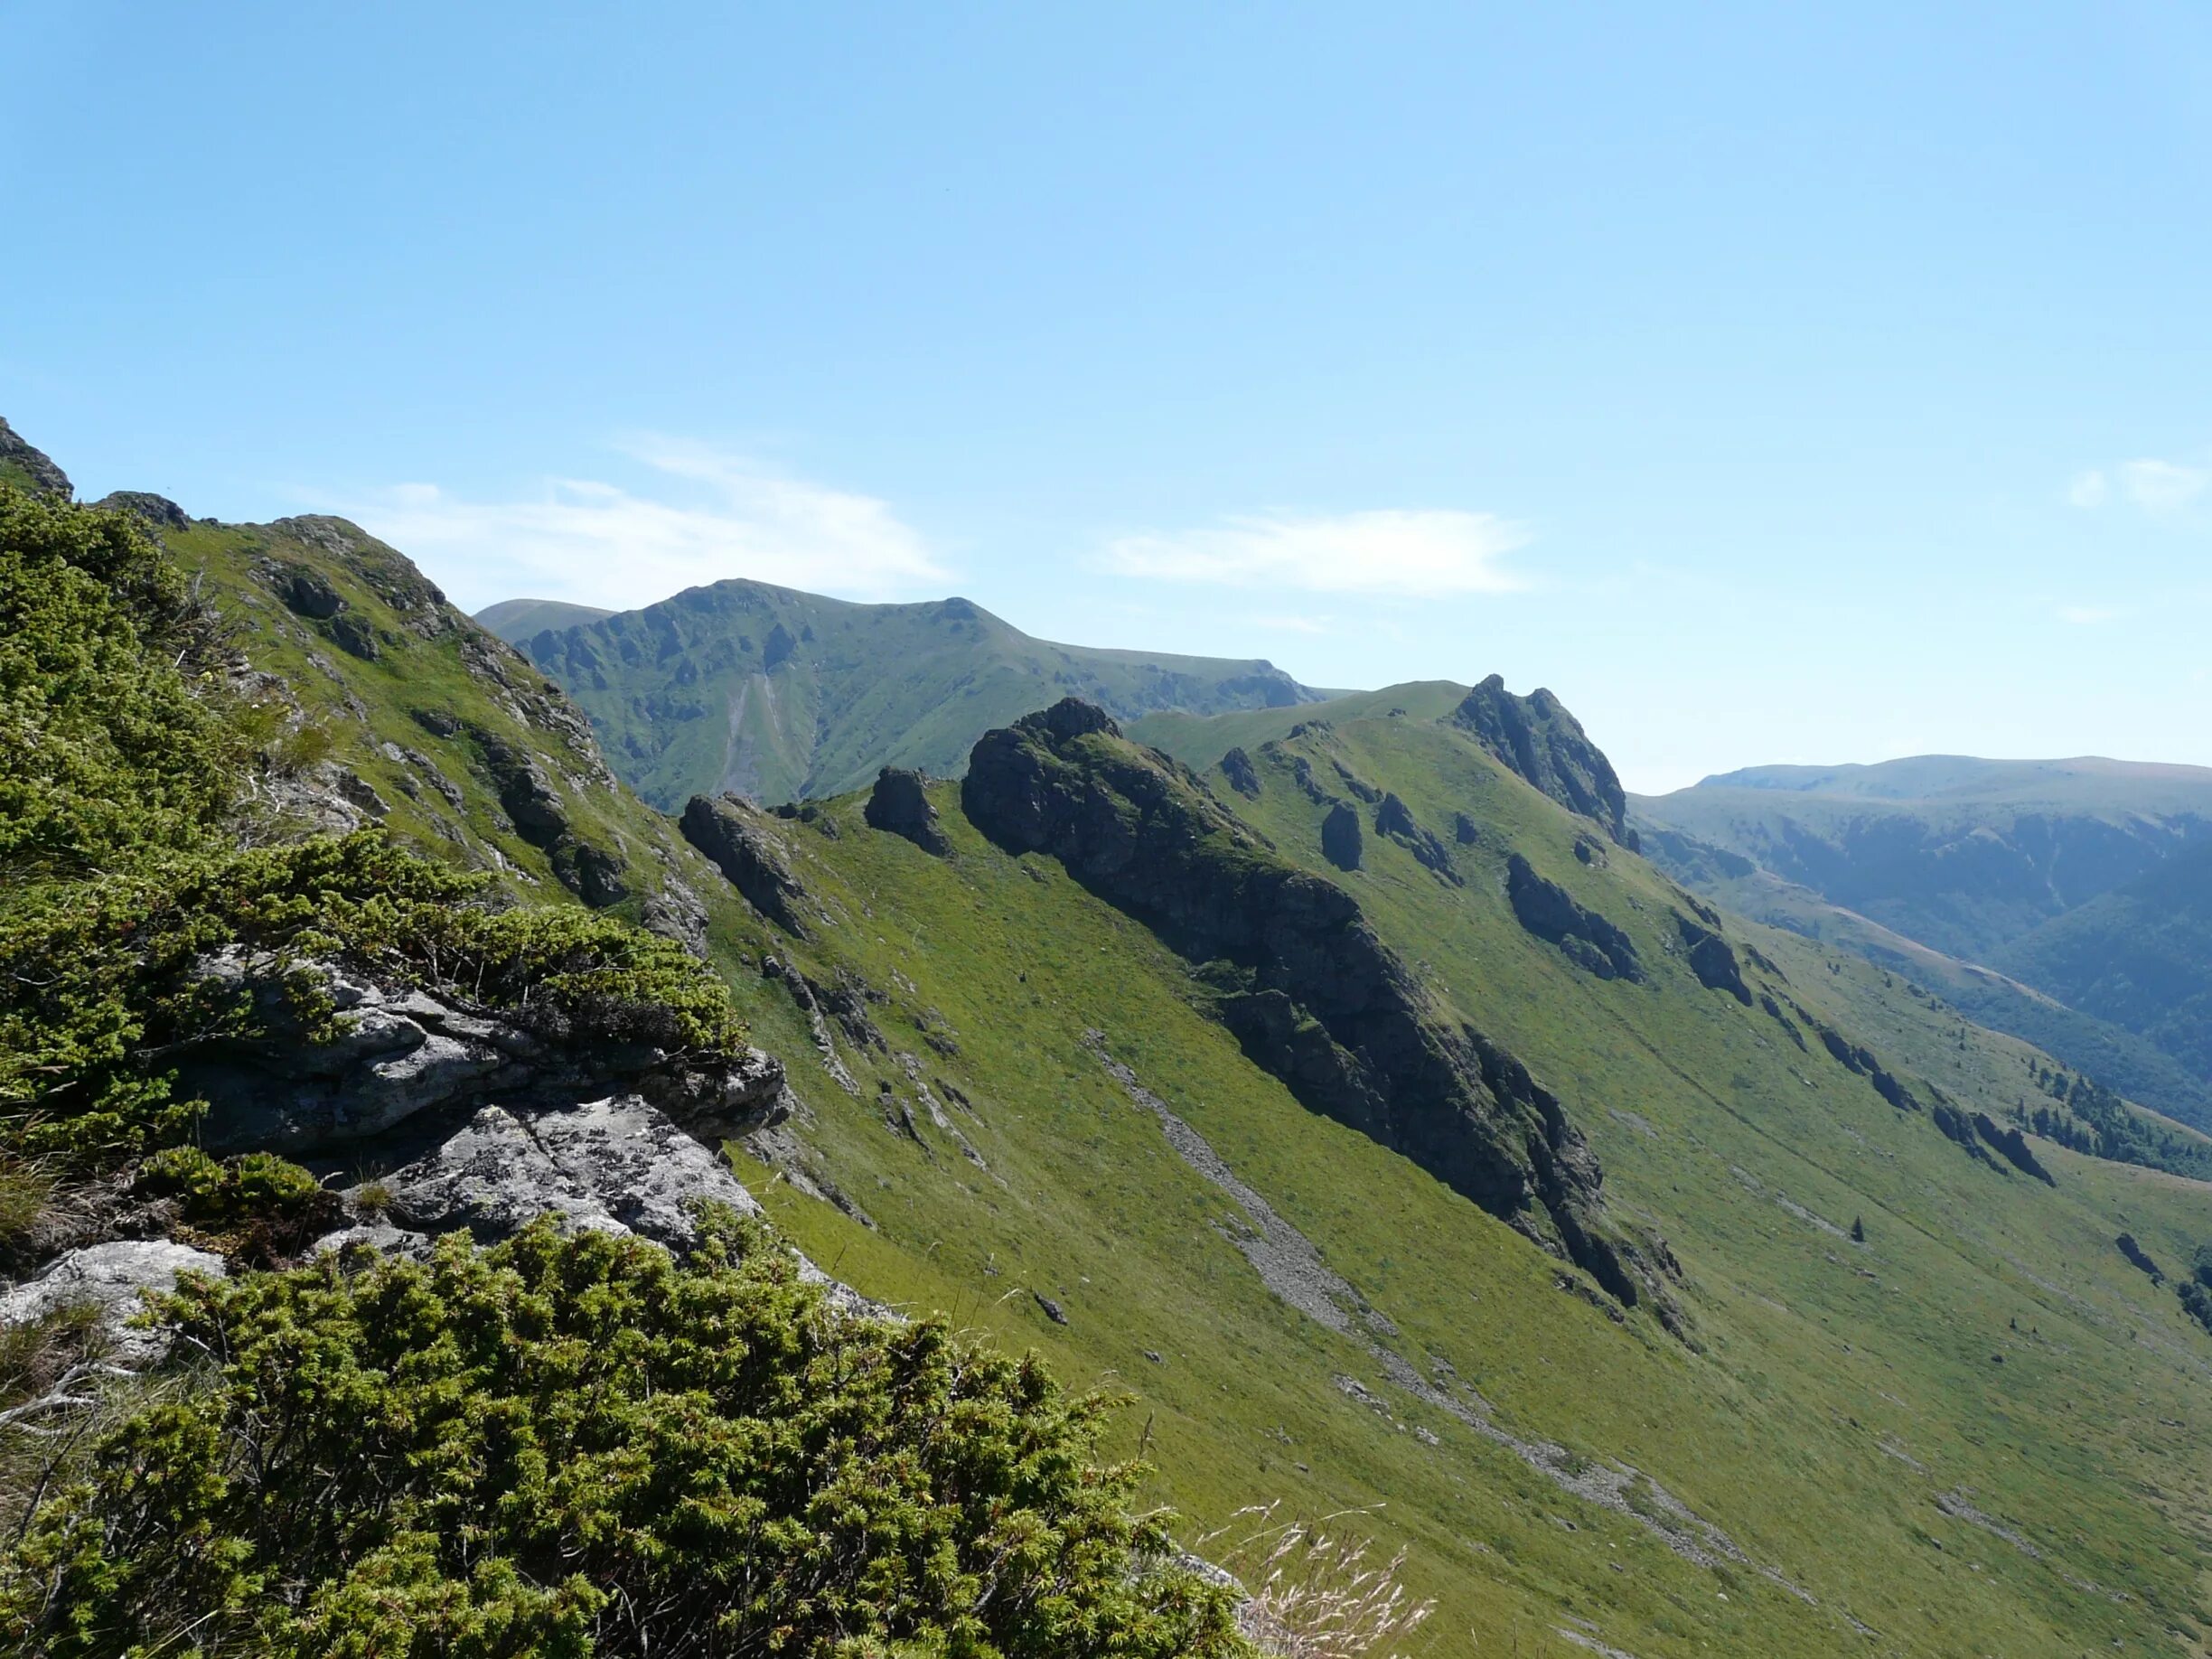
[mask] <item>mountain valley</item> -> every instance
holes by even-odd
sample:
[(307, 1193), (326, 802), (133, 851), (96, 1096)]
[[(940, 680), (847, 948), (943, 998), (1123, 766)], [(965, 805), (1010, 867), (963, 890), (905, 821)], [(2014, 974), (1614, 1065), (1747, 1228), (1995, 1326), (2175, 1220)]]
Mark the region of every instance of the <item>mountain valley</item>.
[[(312, 1171), (314, 1227), (216, 1226), (145, 1200), (145, 1167), (199, 1139), (196, 1127), (82, 1176), (66, 1239), (51, 1218), (8, 1234), (10, 1270), (30, 1285), (64, 1252), (174, 1237), (248, 1286), (314, 1267), (320, 1231), (405, 1259), (435, 1234), (510, 1251), (530, 1202), (571, 1216), (576, 1235), (714, 1247), (669, 1220), (668, 1191), (736, 1193), (837, 1287), (1126, 1399), (1101, 1446), (1148, 1466), (1130, 1502), (1174, 1507), (1178, 1547), (1213, 1551), (1249, 1504), (1371, 1535), (1435, 1610), (1402, 1651), (1581, 1655), (2202, 1654), (2212, 1640), (2212, 1311), (2196, 1277), (2212, 1239), (2212, 1140), (2132, 1104), (2104, 1068), (1988, 1028), (1905, 936), (1930, 893), (1931, 935), (2011, 961), (2028, 986), (2185, 902), (2138, 885), (2192, 870), (2194, 778), (2161, 778), (2030, 845), (2024, 797), (1991, 887), (1940, 885), (1989, 840), (1981, 796), (1933, 831), (1884, 797), (1740, 788), (1722, 802), (1626, 797), (1600, 745), (1551, 693), (1433, 680), (1323, 699), (1268, 666), (1044, 646), (965, 602), (865, 608), (736, 581), (508, 645), (455, 609), (404, 555), (339, 519), (218, 525), (146, 496), (87, 511), (21, 461), (0, 502), (152, 551), (237, 660), (182, 694), (243, 699), (239, 799), (208, 821), (220, 880), (147, 867), (146, 888), (233, 893), (237, 858), (372, 859), (401, 848), (556, 942), (509, 993), (470, 923), (446, 933), (430, 876), (355, 901), (344, 877), (279, 903), (257, 890), (190, 936), (187, 963), (251, 961), (272, 910), (324, 912), (322, 943), (361, 985), (353, 1025), (257, 1036), (249, 1056), (304, 1101), (357, 1059), (370, 1016), (507, 1055), (406, 1076), (408, 1122), (357, 1134), (336, 1111), (223, 1145), (232, 1188), (280, 1153)], [(110, 873), (31, 864), (0, 913), (17, 930), (104, 911)], [(2185, 1049), (2092, 979), (2067, 985), (2085, 1014), (2186, 1068)], [(621, 999), (607, 961), (649, 962), (689, 1036)], [(429, 912), (436, 967), (401, 951), (394, 913)], [(1862, 935), (1822, 934), (1766, 891), (1857, 918)], [(0, 1078), (58, 1102), (11, 1123), (70, 1122), (66, 1085)], [(1888, 890), (1841, 881), (1901, 843)], [(215, 1065), (176, 1077), (220, 1104)], [(744, 1044), (699, 1010), (724, 997)], [(2176, 922), (2173, 959), (2205, 961)]]

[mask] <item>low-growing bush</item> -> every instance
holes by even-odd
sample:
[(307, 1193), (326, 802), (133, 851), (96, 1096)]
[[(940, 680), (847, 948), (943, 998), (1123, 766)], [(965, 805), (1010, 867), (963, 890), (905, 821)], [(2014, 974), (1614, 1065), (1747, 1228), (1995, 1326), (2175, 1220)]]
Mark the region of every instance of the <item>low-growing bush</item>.
[(780, 1654), (831, 1659), (906, 1652), (961, 1659), (1166, 1659), (1246, 1654), (1227, 1592), (1176, 1564), (1162, 1517), (1129, 1512), (1139, 1467), (1091, 1461), (1110, 1401), (1064, 1395), (1038, 1364), (970, 1350), (937, 1322), (905, 1324), (837, 1316), (764, 1234), (724, 1212), (704, 1218), (705, 1245), (686, 1263), (642, 1241), (538, 1226), (488, 1251), (448, 1238), (426, 1265), (385, 1259), (191, 1285), (168, 1303), (183, 1342), (215, 1363), (208, 1387), (138, 1412), (101, 1439), (86, 1474), (44, 1502), (0, 1562), (0, 1645), (55, 1659), (179, 1650), (318, 1655)]
[(28, 1152), (98, 1165), (184, 1138), (199, 1108), (174, 1092), (176, 1059), (194, 1046), (262, 1034), (272, 1016), (235, 983), (201, 971), (205, 958), (229, 948), (262, 960), (264, 974), (287, 986), (286, 1027), (311, 1040), (338, 1036), (342, 1021), (309, 961), (334, 961), (390, 982), (417, 985), (502, 1013), (555, 1043), (639, 1043), (702, 1065), (728, 1060), (745, 1037), (725, 984), (687, 951), (617, 919), (569, 907), (494, 909), (487, 879), (414, 856), (373, 830), (213, 857), (177, 859), (51, 892), (0, 915), (0, 1125)]

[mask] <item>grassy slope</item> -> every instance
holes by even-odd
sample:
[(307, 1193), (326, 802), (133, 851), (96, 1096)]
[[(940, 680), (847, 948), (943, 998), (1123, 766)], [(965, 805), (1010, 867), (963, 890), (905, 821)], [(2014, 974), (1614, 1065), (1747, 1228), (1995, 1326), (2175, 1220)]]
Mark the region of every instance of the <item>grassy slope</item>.
[(648, 801), (677, 811), (690, 794), (731, 790), (767, 801), (834, 794), (861, 786), (886, 763), (956, 774), (979, 734), (1073, 691), (1128, 716), (1167, 706), (1216, 709), (1299, 694), (1299, 688), (1266, 663), (1079, 648), (1035, 640), (962, 599), (900, 605), (858, 605), (752, 582), (730, 581), (688, 592), (654, 605), (529, 642), (533, 655), (590, 714), (619, 770)]
[[(1814, 773), (1823, 788), (1741, 787), (1720, 779), (1662, 797), (1633, 797), (1631, 805), (1640, 820), (1673, 829), (1744, 858), (1830, 900), (1949, 954), (1987, 961), (2003, 944), (2068, 909), (2143, 874), (2179, 846), (2212, 834), (2212, 773), (2198, 768), (2077, 764), (1983, 763), (1989, 773), (1915, 770), (1917, 762), (1856, 770), (1879, 777), (1896, 768), (1894, 786), (1929, 788), (1924, 798), (1869, 792), (1889, 787), (1870, 778)], [(1796, 769), (1762, 768), (1729, 778), (1794, 773)]]
[[(614, 908), (633, 919), (667, 873), (677, 873), (717, 917), (735, 917), (745, 907), (668, 822), (623, 789), (596, 780), (594, 755), (560, 730), (535, 721), (531, 706), (472, 666), (463, 642), (471, 638), (526, 692), (562, 699), (527, 663), (439, 601), (451, 630), (426, 638), (378, 594), (379, 581), (421, 581), (411, 563), (349, 525), (333, 537), (301, 535), (298, 520), (259, 526), (194, 522), (189, 530), (162, 531), (162, 539), (181, 564), (200, 575), (207, 599), (235, 627), (238, 642), (256, 668), (280, 677), (317, 735), (312, 743), (368, 783), (389, 810), (381, 820), (392, 832), (420, 850), (499, 871), (510, 886), (539, 900), (560, 903), (571, 896), (555, 876), (546, 852), (519, 836), (501, 807), (480, 746), (466, 728), (443, 736), (413, 717), (417, 708), (452, 715), (532, 755), (559, 789), (577, 833), (623, 857), (633, 895)], [(378, 633), (378, 657), (369, 661), (342, 650), (315, 623), (290, 613), (257, 571), (272, 563), (316, 572)], [(456, 809), (387, 745), (426, 755), (463, 797)]]
[[(1658, 838), (1647, 835), (1646, 845), (1680, 880), (1732, 913), (1854, 952), (1880, 967), (1936, 991), (1973, 1022), (2030, 1042), (2131, 1098), (2200, 1127), (2212, 1123), (2212, 1083), (2143, 1036), (1992, 968), (1953, 958), (1756, 867), (1724, 868), (1706, 858), (1687, 868)], [(2120, 895), (2107, 895), (2047, 926), (2064, 938), (2075, 915), (2103, 915)], [(2007, 963), (2046, 936), (2039, 928), (2004, 953)], [(2038, 975), (2042, 981), (2066, 990), (2064, 977)], [(2084, 949), (2072, 953), (2079, 960), (2093, 954)]]
[[(842, 835), (784, 824), (802, 874), (838, 922), (796, 947), (702, 879), (724, 961), (747, 970), (773, 948), (824, 977), (846, 964), (891, 998), (873, 1012), (893, 1044), (974, 1102), (951, 1115), (991, 1166), (980, 1172), (922, 1116), (923, 1148), (888, 1127), (880, 1086), (914, 1097), (903, 1065), (843, 1043), (861, 1098), (830, 1081), (790, 1000), (750, 970), (738, 977), (761, 1040), (791, 1060), (824, 1162), (879, 1232), (749, 1169), (785, 1227), (847, 1279), (1050, 1354), (1066, 1375), (1137, 1390), (1124, 1438), (1162, 1465), (1158, 1494), (1207, 1517), (1276, 1495), (1308, 1514), (1383, 1502), (1369, 1526), (1412, 1547), (1419, 1583), (1446, 1600), (1424, 1649), (1566, 1652), (1553, 1630), (1581, 1619), (1641, 1658), (1703, 1653), (2073, 1653), (2123, 1638), (2133, 1651), (2189, 1652), (2166, 1628), (2194, 1628), (2211, 1345), (2110, 1248), (2119, 1224), (2177, 1261), (2211, 1224), (2204, 1188), (2044, 1150), (2062, 1182), (2056, 1193), (1981, 1167), (1824, 1060), (1814, 1064), (1665, 956), (1665, 882), (1626, 855), (1594, 871), (1572, 861), (1576, 822), (1443, 731), (1416, 689), (1401, 719), (1334, 718), (1331, 754), (1404, 796), (1428, 823), (1467, 809), (1495, 837), (1459, 855), (1470, 885), (1450, 891), (1382, 841), (1353, 885), (1382, 928), (1477, 1022), (1557, 1087), (1607, 1161), (1614, 1202), (1656, 1216), (1689, 1269), (1701, 1353), (1556, 1290), (1552, 1262), (1409, 1165), (1300, 1108), (1191, 1008), (1184, 966), (1045, 860), (1005, 858), (965, 826), (950, 787), (937, 792), (958, 851), (950, 864), (861, 826), (856, 800), (832, 810)], [(1083, 1045), (1091, 1026), (1401, 1327), (1401, 1352), (1446, 1357), (1514, 1431), (1641, 1467), (1820, 1599), (1811, 1607), (1744, 1569), (1693, 1567), (1631, 1521), (1573, 1499), (1513, 1455), (1389, 1387), (1371, 1354), (1278, 1303), (1214, 1227), (1234, 1206), (1189, 1171)], [(253, 654), (295, 679), (411, 836), (437, 831), (378, 769), (372, 737), (425, 749), (467, 790), (471, 833), (500, 836), (465, 747), (438, 748), (403, 711), (426, 696), (496, 702), (445, 643), (364, 664), (295, 629), (250, 577), (256, 530), (194, 530), (171, 538), (263, 635)], [(1596, 985), (1516, 927), (1495, 888), (1507, 842), (1630, 931), (1656, 972), (1652, 986)], [(1769, 942), (1803, 999), (1877, 1041), (1868, 1013), (1895, 1004), (1869, 977), (1851, 998)], [(1274, 768), (1254, 820), (1310, 864), (1316, 816)], [(1961, 1487), (2047, 1551), (2041, 1561), (1935, 1508), (1934, 1495)], [(1257, 714), (1186, 728), (1199, 757), (1287, 731), (1297, 715)], [(618, 792), (601, 799), (595, 828), (662, 846), (667, 828)], [(1856, 1251), (1782, 1206), (1777, 1195), (1841, 1223), (1864, 1214), (1870, 1242)], [(1984, 1083), (1945, 1079), (1954, 1095), (1997, 1109), (2012, 1099), (2001, 1056)], [(550, 897), (558, 891), (526, 844), (500, 844)], [(1330, 1382), (1358, 1378), (1386, 1401), (1388, 1420)], [(288, 545), (366, 607), (346, 569)], [(954, 1056), (927, 1047), (922, 1021), (957, 1033)], [(1060, 1300), (1071, 1323), (1048, 1322), (1029, 1290)], [(1844, 1623), (1842, 1608), (1883, 1633), (1870, 1645)]]
[[(863, 1098), (798, 1067), (829, 1168), (881, 1226), (874, 1234), (785, 1186), (769, 1189), (783, 1224), (849, 1279), (1047, 1350), (1068, 1373), (1134, 1386), (1165, 1495), (1205, 1514), (1276, 1494), (1307, 1512), (1387, 1500), (1375, 1526), (1413, 1547), (1421, 1587), (1446, 1598), (1428, 1651), (1505, 1650), (1578, 1617), (1641, 1657), (1703, 1653), (2076, 1654), (2092, 1647), (2192, 1653), (2198, 1626), (2212, 1343), (2111, 1247), (2121, 1226), (2177, 1261), (2212, 1225), (2205, 1187), (2041, 1147), (2057, 1188), (1982, 1167), (1818, 1053), (1801, 1054), (1767, 1017), (1700, 987), (1669, 951), (1671, 885), (1627, 854), (1589, 869), (1573, 858), (1579, 824), (1412, 708), (1402, 718), (1344, 718), (1296, 742), (1399, 792), (1432, 828), (1465, 810), (1486, 827), (1450, 889), (1379, 837), (1351, 886), (1380, 927), (1461, 1010), (1555, 1087), (1606, 1161), (1613, 1203), (1658, 1220), (1687, 1268), (1699, 1352), (1557, 1291), (1551, 1262), (1405, 1163), (1301, 1109), (1190, 1008), (1185, 968), (1046, 861), (1008, 859), (979, 840), (939, 790), (957, 857), (941, 864), (837, 807), (841, 837), (791, 827), (801, 874), (840, 920), (801, 960), (853, 968), (891, 997), (876, 1016), (893, 1042), (970, 1096), (980, 1118), (953, 1115), (992, 1167), (981, 1173), (921, 1119), (927, 1151), (887, 1126), (879, 1085), (912, 1098), (903, 1068), (846, 1045)], [(1811, 1606), (1747, 1570), (1691, 1566), (1633, 1523), (1570, 1498), (1506, 1452), (1388, 1386), (1372, 1355), (1278, 1303), (1210, 1224), (1231, 1206), (1183, 1165), (1082, 1046), (1092, 1026), (1401, 1327), (1402, 1353), (1444, 1356), (1514, 1429), (1644, 1468), (1816, 1598)], [(1498, 889), (1507, 845), (1630, 932), (1652, 972), (1651, 984), (1596, 983), (1517, 926)], [(1954, 1056), (1860, 963), (1828, 971), (1800, 941), (1763, 944), (1808, 1008), (1875, 1042), (1907, 1073)], [(1317, 872), (1317, 811), (1266, 761), (1263, 798), (1242, 812)], [(1941, 1078), (1954, 1099), (1997, 1111), (2017, 1094), (2019, 1053), (1970, 1031), (1974, 1064)], [(1175, 745), (1202, 759), (1296, 721), (1242, 715), (1173, 733)], [(2039, 1557), (1936, 1506), (1944, 1494), (2029, 1539)], [(958, 1032), (958, 1055), (933, 1055), (914, 1015), (932, 1008)], [(1374, 1389), (1395, 1422), (1336, 1391), (1336, 1373)], [(1028, 1289), (1062, 1299), (1071, 1324), (1049, 1324)], [(1869, 1230), (1856, 1248), (1805, 1216)]]
[(1998, 955), (1997, 965), (2080, 1008), (2151, 1040), (2200, 1078), (2212, 1078), (2212, 846), (2179, 853), (2140, 878), (2091, 901), (2009, 943)]

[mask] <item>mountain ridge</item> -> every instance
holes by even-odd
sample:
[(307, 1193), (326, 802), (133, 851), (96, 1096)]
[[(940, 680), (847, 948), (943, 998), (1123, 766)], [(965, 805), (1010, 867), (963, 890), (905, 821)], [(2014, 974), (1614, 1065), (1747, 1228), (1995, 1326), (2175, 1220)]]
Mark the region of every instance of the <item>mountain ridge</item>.
[(691, 794), (730, 792), (766, 803), (842, 793), (863, 784), (883, 764), (956, 775), (978, 736), (1064, 695), (1085, 694), (1123, 718), (1172, 707), (1201, 710), (1319, 702), (1323, 697), (1269, 662), (1074, 646), (1033, 638), (962, 596), (886, 606), (855, 604), (744, 578), (728, 578), (635, 610), (527, 637), (520, 648), (590, 715), (617, 769), (650, 803), (671, 811)]

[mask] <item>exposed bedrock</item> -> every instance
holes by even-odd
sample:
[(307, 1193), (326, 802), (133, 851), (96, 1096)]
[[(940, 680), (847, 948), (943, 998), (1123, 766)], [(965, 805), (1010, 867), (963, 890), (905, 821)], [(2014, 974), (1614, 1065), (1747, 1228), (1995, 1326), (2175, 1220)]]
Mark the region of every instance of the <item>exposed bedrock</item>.
[(942, 858), (951, 853), (951, 844), (940, 826), (937, 812), (928, 798), (923, 775), (914, 770), (886, 766), (880, 772), (864, 811), (865, 821), (872, 828), (900, 836), (933, 856)]
[(1571, 961), (1599, 978), (1641, 982), (1645, 976), (1632, 941), (1626, 933), (1601, 914), (1579, 904), (1564, 888), (1537, 874), (1522, 854), (1514, 851), (1508, 860), (1507, 895), (1517, 920), (1526, 932), (1558, 947)]
[(1605, 1214), (1598, 1163), (1556, 1100), (1512, 1055), (1440, 1010), (1404, 963), (1377, 937), (1353, 897), (1333, 883), (1283, 861), (1209, 799), (1195, 777), (1158, 754), (1130, 745), (1100, 709), (1069, 699), (979, 740), (962, 786), (962, 809), (981, 831), (1008, 851), (1049, 853), (1092, 892), (1146, 923), (1189, 961), (1207, 965), (1217, 1012), (1253, 1061), (1283, 1081), (1303, 1103), (1397, 1150), (1542, 1244), (1575, 1261), (1625, 1304), (1650, 1295), (1671, 1321), (1664, 1243), (1640, 1247)]

